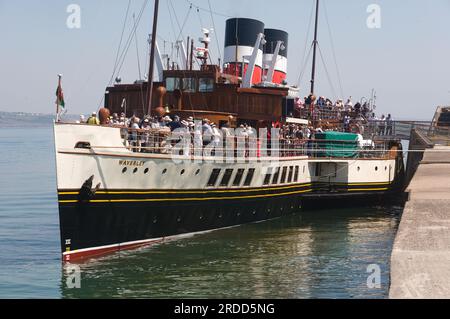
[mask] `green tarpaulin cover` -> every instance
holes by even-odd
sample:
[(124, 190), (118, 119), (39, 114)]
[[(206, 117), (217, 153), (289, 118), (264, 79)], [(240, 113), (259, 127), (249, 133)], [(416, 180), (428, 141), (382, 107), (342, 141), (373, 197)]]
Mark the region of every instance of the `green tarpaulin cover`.
[(335, 132), (325, 132), (323, 133), (319, 133), (315, 135), (317, 141), (318, 157), (331, 157), (348, 158), (352, 158), (357, 157), (358, 153), (358, 135), (356, 134)]

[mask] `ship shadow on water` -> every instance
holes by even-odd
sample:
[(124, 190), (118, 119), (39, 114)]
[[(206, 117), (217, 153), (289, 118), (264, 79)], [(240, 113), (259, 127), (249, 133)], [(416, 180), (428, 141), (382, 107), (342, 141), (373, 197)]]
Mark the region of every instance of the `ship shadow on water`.
[[(362, 208), (307, 210), (275, 220), (212, 232), (137, 250), (120, 253), (78, 265), (81, 271), (80, 289), (70, 289), (67, 285), (67, 264), (63, 270), (60, 289), (63, 298), (269, 298), (297, 299), (304, 298), (387, 298), (389, 288), (389, 261), (402, 210), (401, 206), (374, 206)], [(381, 268), (381, 289), (371, 289), (367, 287), (368, 266), (375, 264)]]

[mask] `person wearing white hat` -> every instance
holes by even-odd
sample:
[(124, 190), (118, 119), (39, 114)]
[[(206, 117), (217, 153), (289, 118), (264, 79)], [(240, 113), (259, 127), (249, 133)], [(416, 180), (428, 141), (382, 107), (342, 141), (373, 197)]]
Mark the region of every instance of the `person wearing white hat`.
[(172, 118), (171, 120), (170, 116), (165, 116), (163, 119), (163, 121), (167, 124), (172, 122)]
[(211, 123), (209, 119), (204, 119), (203, 122), (202, 130), (203, 134), (203, 138), (204, 144), (206, 144), (210, 143), (213, 139), (213, 131), (210, 123)]
[(215, 123), (211, 123), (212, 131), (212, 135), (213, 145), (216, 150), (217, 152), (217, 150), (220, 146), (222, 139), (222, 134), (220, 130), (218, 129), (216, 124)]
[(151, 128), (149, 119), (145, 119), (143, 122), (142, 127), (141, 142), (141, 147), (142, 147), (141, 151), (143, 152), (147, 152), (149, 151), (150, 143), (149, 144), (150, 136), (150, 132)]
[(84, 115), (80, 115), (80, 118), (78, 122), (77, 120), (77, 124), (86, 124), (86, 120)]

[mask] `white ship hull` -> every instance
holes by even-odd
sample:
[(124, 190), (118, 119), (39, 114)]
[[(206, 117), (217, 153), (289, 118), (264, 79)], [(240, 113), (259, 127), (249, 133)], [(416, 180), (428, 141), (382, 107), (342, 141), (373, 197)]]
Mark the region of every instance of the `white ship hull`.
[[(232, 163), (214, 162), (199, 158), (185, 158), (159, 154), (134, 153), (125, 146), (119, 128), (57, 123), (55, 127), (55, 139), (62, 250), (65, 261), (69, 261), (145, 244), (187, 234), (201, 232), (271, 219), (297, 212), (302, 206), (303, 201), (325, 196), (340, 197), (382, 196), (396, 188), (402, 171), (401, 158), (377, 159), (343, 159), (311, 158), (307, 156), (276, 158), (235, 159)], [(91, 194), (81, 188), (92, 177), (92, 188), (99, 184), (99, 189)], [(88, 148), (75, 148), (84, 144)]]

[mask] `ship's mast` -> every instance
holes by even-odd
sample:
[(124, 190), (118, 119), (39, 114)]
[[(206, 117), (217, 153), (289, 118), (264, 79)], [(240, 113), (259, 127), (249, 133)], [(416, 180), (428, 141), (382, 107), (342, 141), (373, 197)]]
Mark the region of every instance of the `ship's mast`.
[(314, 95), (315, 87), (315, 83), (316, 63), (316, 59), (318, 40), (318, 31), (319, 11), (319, 4), (320, 0), (316, 0), (316, 10), (315, 25), (315, 29), (313, 47), (313, 61), (312, 66), (311, 87), (311, 94)]
[(147, 114), (151, 116), (152, 106), (153, 83), (154, 69), (154, 62), (156, 46), (157, 30), (158, 17), (159, 5), (159, 0), (155, 0), (154, 12), (153, 27), (151, 41), (150, 61), (149, 66), (148, 84), (147, 97)]

